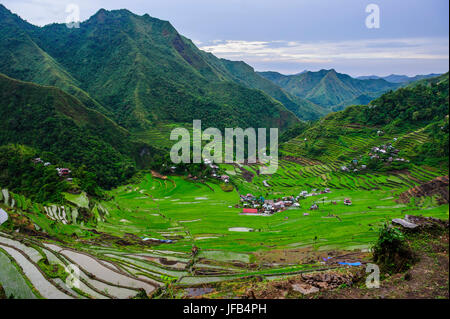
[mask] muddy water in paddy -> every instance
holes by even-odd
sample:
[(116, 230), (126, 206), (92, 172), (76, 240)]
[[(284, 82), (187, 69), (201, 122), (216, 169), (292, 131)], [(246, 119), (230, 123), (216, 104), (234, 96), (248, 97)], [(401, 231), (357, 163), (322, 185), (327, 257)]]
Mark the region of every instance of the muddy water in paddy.
[(62, 250), (60, 253), (72, 260), (76, 263), (81, 267), (91, 273), (97, 277), (114, 284), (118, 284), (124, 286), (132, 288), (142, 288), (148, 293), (152, 292), (156, 288), (151, 285), (124, 275), (118, 273), (108, 268), (101, 264), (95, 259), (87, 255), (79, 253), (69, 250)]
[(28, 260), (18, 251), (10, 247), (2, 246), (3, 249), (12, 257), (13, 257), (23, 270), (25, 274), (30, 281), (34, 287), (36, 287), (42, 296), (49, 299), (71, 299), (74, 298), (64, 293), (59, 290), (45, 278), (39, 270)]
[(252, 232), (253, 230), (252, 228), (242, 227), (232, 227), (228, 229), (229, 231), (236, 232)]

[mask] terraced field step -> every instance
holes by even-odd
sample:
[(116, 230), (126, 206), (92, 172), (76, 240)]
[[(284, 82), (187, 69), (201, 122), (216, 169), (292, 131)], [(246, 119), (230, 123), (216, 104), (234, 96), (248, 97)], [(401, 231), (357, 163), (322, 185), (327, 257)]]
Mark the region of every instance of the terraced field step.
[(31, 256), (21, 249), (23, 246), (20, 242), (8, 240), (7, 244), (4, 236), (0, 236), (0, 248), (7, 253), (8, 256), (13, 259), (20, 267), (25, 277), (25, 281), (29, 281), (36, 289), (42, 297), (50, 299), (70, 299), (78, 297), (67, 291), (65, 291), (57, 285), (49, 278), (45, 274), (33, 260), (32, 257), (36, 257), (35, 253), (28, 249), (28, 253), (31, 253)]
[[(19, 241), (7, 234), (0, 233), (0, 246), (2, 254), (15, 261), (23, 270), (23, 279), (36, 289), (39, 295), (45, 298), (55, 299), (80, 298), (131, 298), (137, 295), (142, 289), (148, 294), (152, 293), (161, 283), (141, 276), (133, 276), (121, 270), (119, 266), (108, 260), (102, 260), (89, 254), (51, 243), (42, 243), (25, 238)], [(72, 264), (80, 268), (78, 287), (68, 287), (63, 278), (49, 278), (39, 265), (39, 261), (47, 259), (50, 264), (57, 264), (67, 270), (68, 265)]]

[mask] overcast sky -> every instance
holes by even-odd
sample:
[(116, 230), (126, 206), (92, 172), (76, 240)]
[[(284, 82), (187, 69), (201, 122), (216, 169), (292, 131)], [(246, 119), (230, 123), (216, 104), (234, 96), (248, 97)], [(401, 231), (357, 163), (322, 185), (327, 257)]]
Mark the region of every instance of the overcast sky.
[[(66, 5), (73, 3), (79, 6), (81, 20), (85, 20), (101, 8), (110, 9), (127, 9), (141, 15), (147, 13), (151, 16), (170, 21), (180, 33), (191, 39), (201, 48), (228, 59), (245, 61), (259, 71), (271, 70), (291, 74), (303, 71), (334, 68), (339, 72), (355, 75), (387, 75), (392, 73), (409, 75), (446, 72), (449, 68), (449, 0), (220, 0), (54, 0), (0, 0), (7, 8), (33, 24), (42, 25), (54, 22), (66, 22)], [(380, 8), (380, 28), (366, 28), (366, 6), (373, 3)]]

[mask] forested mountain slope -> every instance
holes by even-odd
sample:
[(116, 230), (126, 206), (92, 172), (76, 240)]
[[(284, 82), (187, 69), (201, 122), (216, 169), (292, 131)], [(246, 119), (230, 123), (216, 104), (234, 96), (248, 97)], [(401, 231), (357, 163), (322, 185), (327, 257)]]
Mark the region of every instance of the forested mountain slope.
[[(15, 78), (47, 85), (54, 85), (74, 95), (89, 107), (97, 109), (131, 131), (138, 132), (154, 127), (161, 121), (188, 123), (195, 119), (202, 119), (206, 125), (222, 128), (227, 127), (278, 127), (283, 130), (299, 120), (290, 110), (303, 117), (296, 100), (288, 98), (275, 84), (255, 85), (247, 81), (240, 81), (215, 57), (201, 51), (189, 40), (180, 35), (169, 22), (153, 18), (148, 15), (138, 16), (126, 10), (107, 11), (102, 9), (88, 20), (80, 24), (80, 28), (67, 28), (65, 24), (53, 24), (41, 28), (30, 25), (1, 6), (0, 10), (2, 34), (0, 42), (2, 57), (0, 72)], [(304, 119), (318, 118), (316, 112), (306, 109)], [(245, 77), (266, 81), (250, 69)], [(301, 102), (307, 109), (310, 103)], [(278, 102), (274, 97), (283, 100)]]
[(356, 101), (364, 101), (371, 100), (376, 97), (389, 90), (399, 88), (399, 84), (388, 82), (382, 79), (373, 79), (361, 80), (352, 78), (348, 75), (339, 73), (333, 69), (329, 70), (321, 70), (317, 72), (313, 72), (309, 71), (294, 75), (285, 75), (275, 72), (261, 72), (260, 74), (278, 85), (291, 94), (306, 99), (331, 111), (335, 111), (340, 110)]
[[(85, 169), (93, 174), (93, 180), (103, 187), (108, 188), (114, 186), (128, 178), (134, 172), (135, 166), (132, 154), (138, 153), (138, 146), (131, 143), (129, 133), (99, 112), (86, 107), (76, 98), (55, 87), (45, 87), (37, 84), (19, 81), (0, 74), (0, 117), (2, 121), (0, 128), (0, 145), (13, 144), (23, 144), (42, 152), (48, 153), (48, 160), (57, 161), (61, 164), (66, 164), (73, 168), (85, 167)], [(20, 184), (19, 175), (15, 177)]]

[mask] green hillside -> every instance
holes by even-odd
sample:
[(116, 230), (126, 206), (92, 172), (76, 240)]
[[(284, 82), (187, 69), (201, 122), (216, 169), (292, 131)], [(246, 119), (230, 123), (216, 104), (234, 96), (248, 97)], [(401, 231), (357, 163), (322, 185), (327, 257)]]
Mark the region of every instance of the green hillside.
[(252, 67), (243, 62), (237, 62), (224, 59), (219, 60), (211, 54), (205, 54), (211, 63), (228, 71), (231, 78), (235, 81), (249, 87), (261, 90), (273, 98), (279, 101), (289, 110), (296, 114), (300, 119), (307, 120), (315, 120), (327, 113), (325, 109), (307, 100), (297, 96), (291, 95), (275, 84), (257, 73), (256, 73)]
[(339, 110), (358, 101), (365, 102), (374, 98), (389, 90), (399, 87), (399, 84), (391, 83), (381, 79), (373, 79), (361, 80), (355, 79), (345, 74), (338, 73), (333, 69), (329, 70), (321, 70), (317, 72), (306, 72), (294, 75), (285, 75), (275, 72), (261, 72), (260, 74), (269, 80), (278, 85), (291, 94), (310, 101), (321, 106), (326, 109), (331, 110)]
[[(141, 132), (151, 128), (163, 121), (188, 123), (195, 119), (202, 119), (206, 125), (220, 128), (229, 127), (278, 127), (283, 130), (298, 122), (298, 118), (282, 104), (261, 91), (257, 85), (248, 85), (239, 81), (213, 56), (207, 56), (194, 46), (191, 41), (181, 36), (170, 23), (146, 15), (138, 16), (126, 10), (109, 11), (101, 10), (77, 28), (69, 29), (63, 24), (54, 24), (41, 28), (31, 26), (2, 7), (2, 24), (8, 32), (2, 35), (1, 47), (3, 54), (0, 72), (15, 78), (47, 85), (54, 85), (76, 96), (87, 106), (98, 110), (133, 132)], [(317, 114), (306, 109), (304, 119), (317, 118)], [(295, 102), (291, 102), (289, 109), (301, 113)], [(250, 77), (260, 77), (252, 71)], [(290, 102), (287, 97), (283, 102)]]
[(370, 102), (369, 106), (352, 106), (342, 111), (330, 114), (313, 125), (297, 137), (284, 144), (282, 148), (286, 155), (297, 156), (303, 156), (316, 159), (324, 163), (330, 162), (345, 163), (356, 157), (367, 155), (372, 147), (383, 144), (395, 137), (394, 146), (398, 144), (402, 147), (401, 153), (417, 164), (422, 164), (426, 163), (431, 166), (442, 167), (448, 166), (448, 76), (444, 75), (438, 78), (429, 79), (430, 85), (418, 85), (389, 92)]
[[(30, 146), (39, 151), (49, 153), (47, 160), (57, 161), (61, 165), (65, 164), (74, 169), (83, 167), (100, 186), (107, 188), (114, 186), (128, 178), (134, 171), (135, 165), (131, 155), (138, 152), (137, 146), (130, 143), (130, 134), (100, 113), (84, 106), (79, 100), (55, 87), (46, 87), (31, 83), (15, 80), (0, 74), (0, 117), (2, 121), (0, 128), (0, 145), (11, 144), (22, 144)], [(8, 181), (7, 184), (16, 182), (20, 183), (20, 176), (15, 176), (16, 181)], [(79, 176), (83, 176), (87, 174), (80, 169)], [(26, 176), (25, 172), (19, 175)]]
[(30, 34), (37, 30), (37, 27), (27, 23), (17, 16), (12, 14), (4, 7), (0, 4), (0, 26), (2, 33), (0, 36), (0, 72), (14, 78), (39, 84), (56, 86), (70, 94), (74, 95), (87, 106), (101, 111), (107, 113), (106, 109), (89, 96), (90, 95), (79, 87), (80, 83), (52, 57), (35, 43)]
[(420, 79), (416, 81), (409, 84), (408, 85), (407, 87), (414, 87), (418, 85), (422, 85), (429, 86), (433, 84), (435, 84), (444, 83), (449, 81), (449, 72), (446, 73), (436, 77)]

